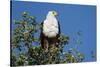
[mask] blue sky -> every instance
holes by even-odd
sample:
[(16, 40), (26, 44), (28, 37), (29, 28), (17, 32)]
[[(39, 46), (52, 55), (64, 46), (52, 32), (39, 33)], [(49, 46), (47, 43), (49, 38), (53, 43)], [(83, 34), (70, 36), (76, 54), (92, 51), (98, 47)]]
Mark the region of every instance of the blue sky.
[[(58, 12), (59, 16), (57, 16), (57, 18), (59, 21), (61, 28), (61, 32), (65, 34), (65, 35), (69, 35), (70, 37), (70, 41), (68, 45), (63, 49), (65, 50), (69, 50), (67, 49), (75, 47), (75, 41), (73, 40), (77, 40), (79, 37), (82, 42), (82, 43), (77, 46), (79, 47), (77, 47), (79, 51), (83, 53), (85, 56), (84, 62), (85, 61), (94, 61), (97, 59), (95, 58), (91, 58), (91, 50), (96, 58), (96, 6), (83, 5), (61, 4), (56, 4), (46, 3), (30, 2), (14, 1), (12, 3), (12, 17), (13, 21), (15, 19), (20, 20), (21, 18), (21, 13), (24, 11), (29, 12), (30, 15), (35, 16), (37, 17), (37, 21), (40, 23), (44, 20), (46, 15), (50, 10), (54, 10)], [(81, 31), (79, 32), (81, 32), (81, 37), (77, 36), (77, 32)], [(13, 26), (12, 28), (14, 28)]]

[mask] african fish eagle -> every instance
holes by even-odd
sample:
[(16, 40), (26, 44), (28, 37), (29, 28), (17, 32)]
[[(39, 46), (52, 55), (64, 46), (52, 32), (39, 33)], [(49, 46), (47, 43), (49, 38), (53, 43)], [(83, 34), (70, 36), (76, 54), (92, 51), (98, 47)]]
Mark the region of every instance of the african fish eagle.
[(58, 46), (59, 42), (59, 39), (58, 39), (60, 35), (60, 25), (57, 19), (56, 20), (56, 16), (59, 14), (55, 11), (49, 11), (47, 15), (45, 20), (41, 23), (42, 27), (40, 35), (41, 44), (44, 49), (49, 50), (47, 49), (51, 46)]

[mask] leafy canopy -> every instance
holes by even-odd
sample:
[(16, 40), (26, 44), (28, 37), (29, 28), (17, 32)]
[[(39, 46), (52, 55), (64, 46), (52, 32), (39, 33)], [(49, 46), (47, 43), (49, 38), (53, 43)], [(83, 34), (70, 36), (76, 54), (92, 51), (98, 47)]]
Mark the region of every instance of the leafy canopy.
[[(36, 21), (36, 17), (34, 16), (30, 16), (27, 12), (23, 12), (22, 15), (22, 20), (18, 21), (19, 20), (14, 20), (14, 25), (15, 27), (13, 31), (12, 29), (11, 36), (12, 36), (11, 39), (11, 66), (15, 66), (30, 65), (36, 65), (51, 64), (67, 63), (73, 63), (82, 62), (84, 58), (84, 55), (75, 48), (69, 48), (69, 50), (68, 51), (64, 51), (64, 47), (68, 45), (70, 38), (69, 36), (65, 35), (62, 33), (61, 33), (59, 38), (60, 42), (58, 47), (53, 47), (55, 48), (50, 47), (48, 52), (44, 52), (46, 51), (41, 47), (40, 40), (39, 36), (34, 35), (36, 34), (40, 34), (41, 29), (41, 25)], [(79, 34), (80, 36), (80, 33)]]

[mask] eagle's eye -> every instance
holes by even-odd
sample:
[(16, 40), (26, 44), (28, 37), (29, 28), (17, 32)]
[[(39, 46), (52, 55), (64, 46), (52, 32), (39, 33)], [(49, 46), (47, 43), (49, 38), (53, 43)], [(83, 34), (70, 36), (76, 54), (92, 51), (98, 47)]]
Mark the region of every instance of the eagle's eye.
[(52, 12), (54, 16), (57, 16), (58, 15), (56, 11), (54, 11)]
[(53, 14), (55, 14), (55, 11), (52, 11)]

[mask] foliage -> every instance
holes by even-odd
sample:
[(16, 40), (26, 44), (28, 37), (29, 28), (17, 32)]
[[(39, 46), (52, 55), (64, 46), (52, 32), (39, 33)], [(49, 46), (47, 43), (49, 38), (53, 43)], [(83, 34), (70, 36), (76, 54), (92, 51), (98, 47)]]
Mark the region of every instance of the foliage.
[(35, 65), (52, 64), (67, 63), (73, 63), (82, 62), (84, 58), (84, 55), (77, 50), (78, 49), (73, 48), (69, 48), (69, 50), (68, 51), (64, 51), (64, 47), (68, 45), (70, 38), (70, 37), (65, 35), (61, 33), (59, 38), (60, 42), (58, 47), (53, 47), (55, 48), (50, 47), (48, 52), (44, 52), (46, 51), (41, 47), (40, 40), (39, 36), (36, 37), (35, 35), (36, 33), (39, 34), (41, 29), (40, 30), (41, 26), (36, 20), (36, 17), (32, 16), (28, 16), (30, 15), (26, 12), (23, 12), (22, 15), (22, 20), (18, 21), (19, 20), (14, 20), (15, 29), (13, 31), (12, 29), (11, 36), (12, 36), (11, 39), (11, 52), (12, 50), (11, 55), (11, 66), (15, 66), (30, 65)]

